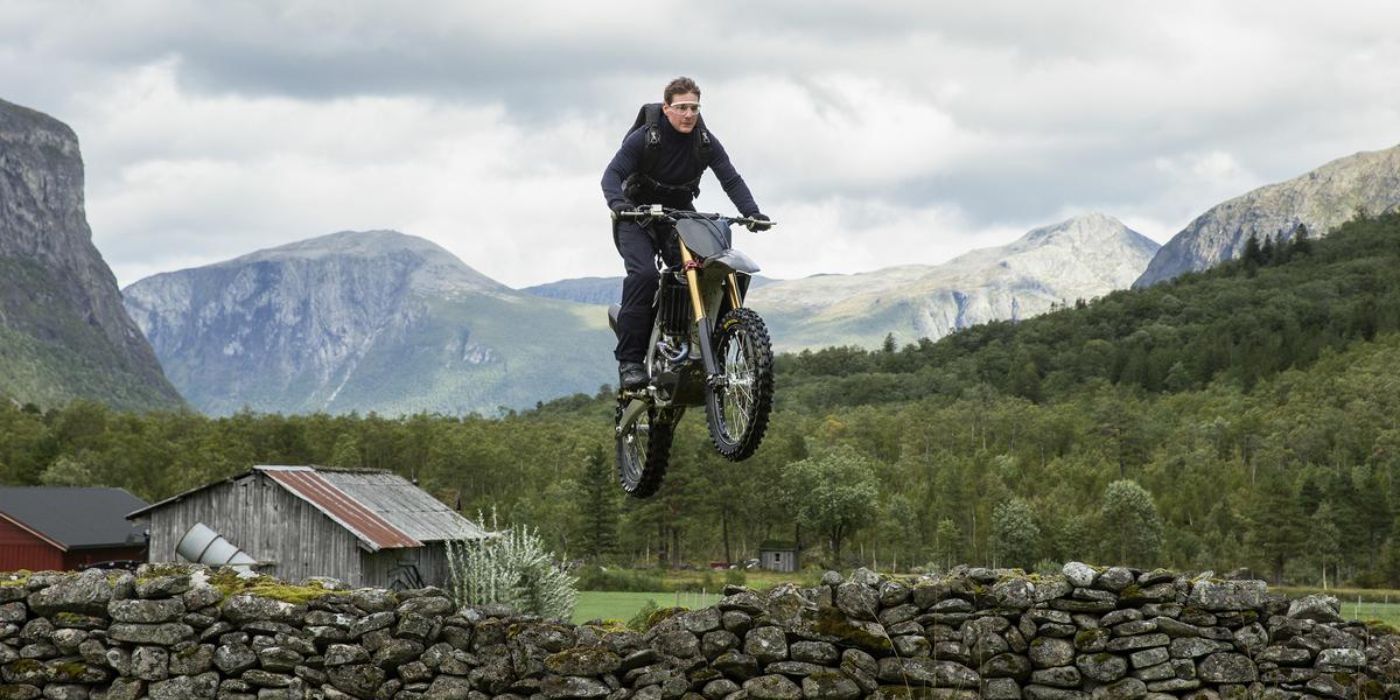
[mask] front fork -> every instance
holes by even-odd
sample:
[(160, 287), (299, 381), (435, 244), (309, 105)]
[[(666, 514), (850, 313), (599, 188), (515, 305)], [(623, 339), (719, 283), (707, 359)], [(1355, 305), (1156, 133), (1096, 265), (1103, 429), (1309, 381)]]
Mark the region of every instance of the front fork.
[[(695, 321), (698, 329), (700, 350), (708, 385), (712, 387), (719, 386), (723, 380), (712, 343), (713, 333), (713, 323), (707, 315), (707, 311), (701, 294), (699, 282), (699, 264), (686, 246), (682, 243), (679, 247), (684, 270), (693, 307)], [(737, 276), (732, 272), (727, 275), (729, 299), (733, 308), (738, 309), (741, 302), (738, 291)]]

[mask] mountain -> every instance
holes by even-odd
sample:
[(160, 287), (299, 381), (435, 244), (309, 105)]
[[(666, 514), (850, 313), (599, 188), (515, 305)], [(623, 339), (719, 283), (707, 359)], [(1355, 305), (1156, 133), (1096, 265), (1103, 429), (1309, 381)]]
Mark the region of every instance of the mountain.
[(1262, 243), (1269, 236), (1288, 241), (1299, 224), (1305, 226), (1310, 236), (1321, 237), (1361, 212), (1376, 215), (1400, 209), (1400, 145), (1386, 150), (1359, 153), (1333, 161), (1294, 179), (1260, 188), (1215, 206), (1198, 217), (1162, 247), (1134, 286), (1147, 286), (1193, 271), (1202, 270), (1239, 255), (1252, 235)]
[(77, 137), (67, 125), (39, 112), (0, 100), (0, 396), (49, 408), (75, 399), (89, 399), (122, 409), (178, 409), (183, 402), (163, 373), (151, 348), (123, 308), (115, 277), (94, 245), (84, 206), (84, 170)]
[(972, 251), (940, 265), (909, 265), (850, 275), (820, 275), (798, 280), (778, 282), (753, 292), (748, 303), (766, 318), (777, 348), (787, 350), (842, 345), (878, 347), (890, 332), (901, 345), (924, 337), (936, 339), (958, 329), (993, 320), (1020, 320), (1081, 299), (1087, 300), (1130, 285), (1160, 246), (1111, 217), (1095, 213), (1032, 230), (1010, 245)]
[(430, 241), (392, 231), (339, 232), (255, 253), (209, 266), (156, 275), (125, 288), (126, 306), (151, 342), (175, 385), (202, 411), (222, 416), (246, 407), (265, 412), (369, 412), (401, 414), (423, 411), (457, 414), (530, 406), (539, 400), (577, 392), (594, 393), (602, 383), (614, 381), (613, 338), (601, 309), (539, 298), (512, 290), (471, 268)]
[[(590, 304), (611, 305), (620, 301), (623, 276), (614, 277), (596, 277), (574, 278), (523, 288), (519, 291), (541, 297)], [(756, 289), (778, 281), (758, 274), (751, 279), (750, 289)]]

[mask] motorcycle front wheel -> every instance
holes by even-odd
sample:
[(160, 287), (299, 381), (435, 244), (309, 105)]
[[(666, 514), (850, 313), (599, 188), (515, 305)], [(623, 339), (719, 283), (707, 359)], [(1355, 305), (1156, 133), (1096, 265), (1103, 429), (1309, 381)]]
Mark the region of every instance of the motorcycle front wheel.
[[(673, 409), (662, 409), (649, 408), (638, 420), (616, 437), (616, 462), (620, 484), (625, 492), (634, 497), (645, 498), (654, 494), (659, 488), (668, 465), (675, 424), (679, 419), (679, 412)], [(619, 406), (616, 420), (620, 420), (623, 408)]]
[(766, 431), (772, 406), (774, 389), (772, 349), (766, 326), (758, 314), (746, 307), (730, 310), (721, 318), (714, 333), (713, 345), (722, 379), (718, 386), (709, 386), (706, 390), (706, 408), (709, 431), (714, 445), (719, 454), (732, 461), (740, 461), (748, 458), (758, 449)]

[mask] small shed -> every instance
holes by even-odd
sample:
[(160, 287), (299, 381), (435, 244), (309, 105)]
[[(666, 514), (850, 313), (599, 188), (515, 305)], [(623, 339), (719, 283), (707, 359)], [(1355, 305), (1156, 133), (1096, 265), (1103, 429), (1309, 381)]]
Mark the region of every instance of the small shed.
[(200, 487), (127, 514), (128, 518), (144, 524), (149, 536), (151, 562), (182, 562), (176, 551), (180, 540), (195, 524), (202, 523), (260, 562), (258, 570), (290, 582), (314, 576), (328, 576), (352, 585), (402, 589), (445, 584), (450, 577), (445, 541), (487, 538), (490, 534), (402, 477), (388, 471), (302, 466), (257, 466), (245, 473)]
[(798, 570), (798, 550), (795, 544), (787, 542), (773, 541), (762, 542), (759, 547), (760, 568), (767, 570), (785, 572), (794, 572)]
[(146, 542), (141, 528), (135, 527), (123, 517), (130, 511), (147, 505), (145, 501), (119, 488), (81, 487), (0, 487), (0, 570), (74, 570), (108, 562), (144, 561), (146, 557)]

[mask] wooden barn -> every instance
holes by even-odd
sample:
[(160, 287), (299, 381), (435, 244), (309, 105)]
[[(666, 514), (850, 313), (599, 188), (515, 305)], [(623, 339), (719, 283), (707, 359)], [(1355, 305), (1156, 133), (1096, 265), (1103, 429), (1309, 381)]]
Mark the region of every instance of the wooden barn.
[(794, 543), (769, 540), (759, 545), (759, 553), (760, 567), (766, 570), (784, 572), (796, 572), (799, 568), (799, 551)]
[(313, 576), (328, 576), (356, 586), (404, 589), (447, 583), (449, 575), (445, 541), (488, 537), (489, 533), (405, 479), (391, 472), (302, 466), (257, 466), (248, 472), (174, 496), (131, 513), (126, 517), (143, 524), (149, 535), (149, 562), (184, 561), (176, 554), (179, 541), (196, 524), (202, 523), (258, 561), (257, 570), (293, 582)]
[(78, 570), (97, 564), (145, 561), (146, 544), (142, 529), (131, 524), (124, 516), (132, 510), (146, 506), (146, 502), (119, 488), (59, 487), (0, 487), (0, 570)]

